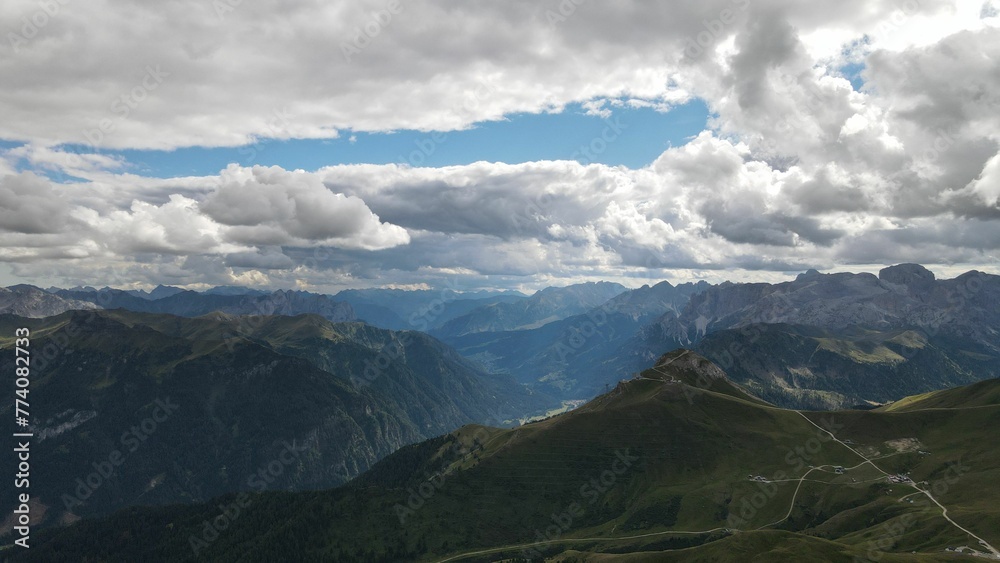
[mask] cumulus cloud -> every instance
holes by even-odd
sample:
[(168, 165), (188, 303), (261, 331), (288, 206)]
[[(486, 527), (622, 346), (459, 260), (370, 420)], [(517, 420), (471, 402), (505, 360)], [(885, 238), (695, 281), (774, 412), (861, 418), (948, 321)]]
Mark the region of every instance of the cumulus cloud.
[(206, 216), (227, 227), (225, 235), (231, 241), (254, 245), (320, 245), (356, 247), (372, 250), (409, 243), (409, 236), (404, 228), (382, 222), (360, 198), (330, 191), (315, 175), (301, 172), (289, 172), (277, 167), (268, 168), (257, 166), (250, 169), (231, 166), (222, 174), (220, 186), (201, 203), (200, 209)]
[[(304, 0), (273, 6), (245, 2), (221, 12), (206, 2), (138, 3), (112, 9), (101, 0), (85, 9), (64, 8), (31, 38), (0, 44), (0, 73), (13, 79), (0, 94), (0, 138), (29, 143), (4, 152), (0, 167), (0, 257), (26, 275), (38, 273), (40, 261), (58, 259), (68, 280), (114, 271), (155, 283), (265, 283), (301, 286), (429, 283), (449, 277), (489, 276), (489, 283), (662, 276), (679, 269), (694, 277), (725, 268), (771, 271), (911, 261), (995, 265), (1000, 216), (1000, 30), (994, 7), (978, 0), (820, 3), (730, 0), (673, 3), (623, 2), (411, 2), (375, 27), (372, 13), (386, 8), (378, 1), (337, 6)], [(324, 138), (357, 131), (455, 130), (520, 112), (556, 111), (577, 102), (590, 114), (607, 115), (623, 105), (660, 108), (694, 98), (704, 100), (711, 112), (710, 128), (640, 169), (561, 161), (473, 164), (435, 168), (363, 164), (332, 166), (309, 172), (233, 165), (214, 176), (165, 179), (143, 178), (97, 149), (241, 145), (257, 139)], [(22, 19), (40, 8), (30, 0), (13, 0), (0, 16), (0, 24), (21, 34)], [(23, 166), (61, 173), (84, 182), (54, 184), (33, 174), (12, 174)], [(845, 65), (861, 68), (861, 88), (847, 79)], [(91, 149), (71, 154), (64, 143), (92, 144)], [(354, 40), (377, 26), (360, 48)]]
[(31, 234), (58, 233), (67, 227), (68, 213), (69, 208), (65, 200), (54, 191), (48, 181), (29, 172), (0, 177), (0, 230), (17, 233)]
[[(118, 194), (122, 184), (131, 184), (133, 176), (106, 176), (102, 181), (55, 185), (49, 180), (29, 172), (0, 178), (0, 228), (8, 232), (0, 242), (0, 257), (6, 261), (24, 263), (41, 260), (97, 261), (89, 266), (98, 272), (106, 263), (123, 267), (131, 262), (153, 265), (155, 275), (190, 278), (194, 272), (181, 273), (186, 267), (196, 267), (196, 273), (222, 275), (221, 267), (235, 268), (238, 274), (243, 270), (291, 269), (296, 265), (282, 251), (282, 246), (313, 247), (372, 250), (408, 244), (410, 236), (404, 228), (380, 221), (360, 198), (329, 191), (315, 174), (261, 168), (245, 169), (232, 166), (216, 177), (179, 180), (183, 193), (170, 193), (176, 181), (159, 179), (161, 186), (150, 185), (134, 192), (130, 203), (93, 205), (97, 194)], [(65, 263), (59, 267), (72, 271), (75, 266)], [(145, 200), (134, 197), (144, 192)]]
[(294, 265), (293, 260), (281, 251), (280, 247), (265, 247), (249, 252), (239, 252), (226, 255), (224, 261), (225, 265), (230, 267), (267, 270), (274, 269), (291, 269)]
[[(376, 0), (333, 6), (314, 0), (275, 4), (180, 1), (169, 4), (96, 0), (84, 8), (63, 5), (50, 17), (32, 0), (10, 0), (0, 16), (0, 27), (14, 34), (0, 44), (0, 72), (9, 79), (0, 97), (0, 137), (49, 144), (76, 142), (107, 148), (169, 148), (194, 145), (241, 145), (258, 138), (331, 138), (342, 131), (453, 130), (518, 112), (535, 112), (602, 97), (624, 97), (643, 103), (678, 99), (677, 75), (691, 71), (715, 73), (716, 50), (736, 36), (736, 62), (746, 69), (735, 84), (745, 105), (765, 91), (761, 71), (794, 56), (802, 60), (838, 56), (844, 44), (869, 33), (871, 44), (899, 48), (979, 19), (979, 5), (955, 14), (948, 2), (924, 0), (900, 21), (897, 3), (850, 0), (829, 6), (762, 0), (728, 0), (659, 4), (638, 1), (571, 3), (549, 0), (498, 4), (483, 1), (405, 2), (399, 14), (387, 14), (387, 2)], [(705, 41), (704, 55), (692, 59), (684, 54), (691, 41)], [(23, 23), (39, 12), (47, 24), (35, 30)]]

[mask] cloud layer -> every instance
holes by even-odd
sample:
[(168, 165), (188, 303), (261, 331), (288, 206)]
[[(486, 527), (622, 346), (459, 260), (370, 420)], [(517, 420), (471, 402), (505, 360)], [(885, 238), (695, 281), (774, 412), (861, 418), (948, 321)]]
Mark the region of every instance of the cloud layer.
[[(0, 94), (0, 138), (28, 143), (0, 159), (0, 256), (18, 276), (104, 283), (252, 283), (319, 287), (420, 283), (458, 277), (496, 285), (542, 284), (557, 279), (699, 276), (726, 269), (771, 272), (913, 261), (997, 268), (1000, 236), (1000, 28), (991, 3), (941, 1), (814, 3), (742, 0), (659, 4), (573, 0), (498, 4), (480, 1), (326, 4), (301, 1), (274, 6), (232, 1), (74, 5), (54, 0), (48, 13), (31, 1), (15, 0), (0, 14), (0, 29), (11, 30), (0, 47), (0, 74), (13, 78)], [(66, 142), (117, 149), (239, 145), (261, 138), (326, 138), (349, 131), (454, 130), (519, 112), (555, 111), (572, 102), (603, 114), (621, 103), (662, 108), (694, 97), (705, 100), (713, 114), (709, 130), (639, 170), (571, 162), (485, 163), (439, 168), (357, 164), (308, 172), (232, 165), (215, 176), (165, 179), (129, 175), (127, 164), (93, 151), (74, 155), (58, 148)], [(67, 174), (83, 182), (56, 183), (31, 173), (14, 174), (17, 166)], [(857, 89), (843, 72), (860, 67), (864, 88)]]

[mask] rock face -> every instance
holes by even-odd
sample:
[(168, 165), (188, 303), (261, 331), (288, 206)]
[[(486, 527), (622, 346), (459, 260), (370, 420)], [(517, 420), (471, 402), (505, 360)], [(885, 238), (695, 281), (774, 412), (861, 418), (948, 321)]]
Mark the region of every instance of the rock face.
[(918, 285), (929, 286), (935, 279), (934, 274), (923, 266), (918, 264), (901, 264), (882, 269), (879, 273), (879, 279), (889, 283), (904, 285)]
[(776, 284), (722, 284), (695, 295), (677, 318), (662, 318), (659, 323), (665, 335), (681, 344), (693, 344), (712, 332), (760, 323), (784, 323), (835, 329), (857, 326), (876, 329), (917, 328), (931, 335), (948, 335), (969, 338), (994, 350), (1000, 350), (1000, 336), (995, 327), (1000, 326), (1000, 276), (971, 271), (953, 279), (937, 280), (929, 270), (917, 264), (902, 264), (883, 269), (879, 275), (844, 273), (822, 274), (813, 270), (800, 275), (793, 281)]
[(0, 314), (11, 314), (29, 318), (41, 318), (60, 314), (70, 310), (85, 310), (98, 309), (96, 305), (88, 302), (71, 299), (66, 299), (29, 285), (16, 285), (9, 288), (0, 288)]
[(927, 268), (912, 263), (883, 269), (880, 275), (843, 273), (823, 274), (813, 270), (799, 275), (794, 281), (777, 284), (721, 284), (694, 295), (679, 314), (670, 311), (646, 326), (620, 348), (613, 361), (601, 366), (612, 377), (623, 377), (667, 351), (682, 347), (693, 348), (723, 367), (732, 379), (772, 403), (795, 408), (833, 409), (898, 399), (904, 396), (1000, 376), (1000, 276), (971, 271), (953, 279), (937, 280)]
[(678, 349), (661, 356), (653, 366), (661, 371), (666, 370), (689, 384), (696, 385), (719, 380), (728, 381), (727, 374), (717, 365), (703, 356), (693, 351), (685, 349)]
[(662, 353), (677, 346), (660, 347), (653, 352), (623, 348), (645, 326), (667, 312), (674, 314), (682, 309), (692, 295), (704, 290), (710, 285), (705, 282), (680, 284), (675, 287), (666, 281), (650, 286), (645, 286), (619, 294), (584, 313), (549, 323), (537, 328), (511, 331), (471, 333), (443, 339), (466, 356), (480, 361), (494, 371), (513, 375), (522, 383), (566, 399), (578, 399), (592, 396), (620, 378), (649, 365)]
[(902, 264), (885, 268), (879, 272), (879, 279), (886, 283), (904, 286), (915, 292), (927, 292), (933, 289), (935, 282), (935, 277), (933, 273), (921, 265), (915, 264)]

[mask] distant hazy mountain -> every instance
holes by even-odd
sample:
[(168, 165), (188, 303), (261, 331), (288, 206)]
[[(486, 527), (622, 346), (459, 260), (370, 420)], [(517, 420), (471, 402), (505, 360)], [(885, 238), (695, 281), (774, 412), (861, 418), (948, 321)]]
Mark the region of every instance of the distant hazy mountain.
[[(281, 290), (262, 294), (254, 292), (240, 293), (226, 291), (214, 293), (203, 293), (185, 290), (173, 291), (178, 288), (167, 288), (158, 292), (167, 296), (158, 299), (142, 298), (121, 290), (106, 289), (95, 292), (87, 291), (59, 290), (56, 295), (67, 298), (91, 302), (105, 309), (124, 309), (137, 312), (164, 313), (188, 317), (200, 316), (216, 311), (237, 315), (283, 315), (316, 314), (335, 322), (355, 320), (355, 315), (349, 304), (337, 301), (330, 296), (301, 291)], [(153, 293), (164, 287), (160, 286)]]
[(693, 283), (684, 283), (674, 286), (668, 282), (664, 281), (651, 286), (645, 285), (640, 288), (622, 293), (601, 305), (603, 309), (626, 315), (640, 321), (664, 314), (669, 311), (680, 312), (688, 303), (692, 295), (703, 292), (712, 286), (704, 281)]
[[(73, 312), (38, 320), (0, 315), (0, 334), (12, 336), (14, 327), (28, 326), (33, 334), (31, 350), (55, 350), (32, 362), (31, 404), (35, 422), (31, 458), (44, 477), (32, 482), (32, 497), (43, 505), (47, 523), (64, 522), (134, 504), (161, 504), (205, 500), (222, 493), (259, 488), (255, 473), (265, 470), (268, 489), (297, 490), (334, 486), (352, 478), (398, 447), (444, 433), (470, 421), (496, 424), (547, 408), (549, 403), (505, 377), (487, 375), (426, 334), (385, 331), (357, 323), (335, 324), (316, 316), (235, 317), (219, 314), (198, 318), (116, 311)], [(0, 368), (12, 374), (12, 354), (3, 353)], [(12, 510), (13, 497), (0, 500), (5, 516)], [(9, 349), (14, 340), (4, 336), (0, 348)], [(285, 451), (288, 443), (298, 448), (293, 457)]]
[(646, 366), (667, 350), (683, 346), (695, 348), (731, 370), (731, 376), (777, 404), (797, 408), (841, 408), (871, 402), (883, 402), (913, 394), (1000, 376), (1000, 277), (972, 271), (952, 280), (936, 280), (931, 272), (918, 265), (906, 264), (883, 269), (880, 275), (806, 272), (790, 282), (680, 286), (661, 284), (624, 293), (589, 314), (572, 317), (530, 330), (476, 333), (441, 337), (469, 358), (564, 399), (587, 398)]
[[(583, 314), (575, 315), (531, 329), (494, 332), (481, 332), (442, 338), (463, 354), (480, 362), (497, 372), (509, 373), (523, 383), (529, 384), (565, 399), (589, 398), (604, 390), (606, 384), (613, 384), (653, 361), (644, 353), (631, 359), (623, 348), (642, 328), (668, 311), (676, 313), (682, 309), (691, 297), (709, 287), (706, 282), (671, 285), (668, 281), (621, 293)], [(660, 353), (673, 347), (660, 348)]]
[(18, 561), (145, 560), (192, 557), (194, 545), (205, 560), (226, 562), (301, 561), (355, 562), (438, 561), (680, 562), (685, 561), (946, 561), (959, 556), (944, 551), (959, 545), (986, 550), (969, 531), (993, 545), (1000, 543), (1000, 488), (995, 486), (1000, 449), (992, 447), (1000, 404), (1000, 380), (909, 398), (881, 410), (804, 413), (769, 406), (730, 381), (724, 372), (696, 354), (679, 349), (660, 358), (653, 367), (570, 413), (508, 430), (471, 426), (398, 451), (347, 486), (323, 492), (253, 494), (221, 531), (208, 524), (238, 499), (231, 495), (203, 505), (134, 509), (41, 534), (32, 549), (14, 551)]
[(169, 286), (159, 285), (148, 294), (148, 298), (154, 300), (162, 299), (168, 297), (181, 293), (186, 291), (180, 288)]
[(98, 308), (91, 303), (74, 299), (69, 299), (54, 295), (36, 287), (28, 285), (16, 285), (8, 288), (0, 288), (0, 314), (10, 314), (33, 318), (40, 318), (59, 314), (69, 310), (80, 309), (93, 309)]
[(450, 320), (479, 307), (499, 303), (511, 303), (528, 298), (521, 293), (512, 291), (489, 291), (459, 292), (451, 289), (437, 290), (365, 289), (340, 291), (333, 298), (351, 305), (359, 319), (376, 326), (384, 328), (418, 330), (427, 331), (440, 326)]
[(495, 303), (476, 308), (461, 316), (446, 322), (433, 333), (443, 337), (453, 337), (476, 333), (531, 329), (587, 311), (628, 290), (623, 285), (610, 282), (589, 282), (563, 287), (548, 287), (537, 292), (529, 298), (510, 303)]
[(201, 292), (210, 295), (263, 295), (269, 293), (268, 291), (240, 286), (217, 286)]

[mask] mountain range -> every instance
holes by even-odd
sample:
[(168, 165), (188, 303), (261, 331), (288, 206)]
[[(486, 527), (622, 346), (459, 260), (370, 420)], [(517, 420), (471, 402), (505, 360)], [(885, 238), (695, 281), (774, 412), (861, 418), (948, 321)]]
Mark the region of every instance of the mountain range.
[(959, 558), (954, 549), (1000, 557), (1000, 515), (995, 478), (1000, 459), (991, 437), (1000, 418), (1000, 380), (907, 398), (877, 409), (811, 413), (777, 408), (749, 394), (710, 361), (689, 350), (677, 350), (659, 358), (653, 366), (574, 411), (509, 430), (471, 425), (396, 452), (350, 483), (325, 492), (229, 494), (204, 504), (155, 508), (139, 507), (40, 534), (34, 548), (13, 553), (12, 561), (178, 560), (249, 561), (454, 561), (545, 560), (566, 562), (701, 561), (950, 561)]
[(879, 275), (807, 271), (791, 281), (777, 284), (760, 283), (682, 284), (675, 287), (666, 282), (625, 292), (588, 312), (530, 329), (480, 332), (455, 336), (438, 330), (434, 334), (494, 372), (514, 375), (519, 381), (566, 401), (587, 399), (644, 368), (665, 351), (684, 346), (695, 349), (726, 368), (733, 379), (776, 404), (787, 407), (828, 409), (884, 403), (908, 395), (969, 383), (1000, 375), (1000, 276), (971, 271), (953, 279), (939, 280), (926, 268), (911, 263), (884, 268)]
[(356, 320), (353, 309), (348, 304), (334, 300), (331, 296), (300, 291), (280, 290), (268, 293), (200, 292), (183, 290), (175, 291), (168, 289), (161, 291), (162, 286), (146, 296), (138, 296), (128, 291), (105, 288), (99, 291), (87, 290), (57, 290), (53, 295), (76, 302), (83, 301), (103, 309), (125, 309), (130, 311), (152, 313), (165, 313), (188, 317), (195, 317), (214, 312), (221, 312), (236, 315), (284, 315), (315, 314), (335, 322)]
[[(317, 315), (245, 317), (216, 313), (196, 318), (118, 311), (73, 311), (39, 320), (0, 314), (0, 349), (11, 350), (15, 326), (31, 329), (33, 357), (32, 402), (37, 408), (32, 459), (41, 474), (31, 488), (43, 524), (65, 523), (135, 504), (164, 504), (205, 500), (224, 493), (256, 489), (252, 475), (293, 448), (295, 459), (265, 483), (267, 489), (303, 490), (335, 486), (350, 480), (399, 447), (446, 433), (468, 422), (508, 425), (527, 412), (545, 412), (552, 400), (527, 390), (508, 377), (489, 374), (423, 332), (382, 330), (362, 323), (333, 323)], [(13, 374), (13, 356), (4, 352), (0, 368)], [(3, 515), (10, 515), (12, 497), (0, 501)], [(8, 402), (0, 412), (12, 416), (13, 404)]]
[(528, 298), (511, 302), (500, 302), (483, 305), (445, 323), (435, 330), (434, 334), (444, 338), (461, 336), (466, 334), (531, 329), (575, 315), (581, 314), (604, 303), (627, 290), (623, 285), (609, 282), (591, 282), (563, 287), (550, 287), (540, 290)]
[(671, 285), (668, 281), (622, 292), (581, 314), (575, 315), (531, 329), (478, 332), (452, 337), (440, 331), (433, 333), (462, 353), (499, 373), (511, 374), (521, 382), (538, 388), (564, 399), (588, 399), (632, 372), (633, 368), (622, 372), (615, 363), (622, 352), (622, 347), (649, 323), (669, 312), (680, 312), (691, 297), (709, 287), (707, 283)]
[(544, 289), (529, 297), (513, 292), (379, 289), (343, 291), (333, 296), (284, 290), (269, 292), (224, 286), (200, 293), (162, 286), (148, 292), (85, 288), (43, 291), (25, 285), (9, 289), (4, 310), (31, 316), (45, 316), (72, 309), (95, 306), (193, 316), (219, 311), (235, 314), (318, 314), (336, 322), (359, 318), (383, 328), (420, 330), (434, 335), (492, 373), (508, 376), (560, 401), (579, 402), (632, 375), (667, 350), (682, 346), (694, 348), (728, 369), (732, 378), (777, 404), (796, 408), (840, 408), (882, 403), (907, 395), (977, 381), (1000, 373), (1000, 276), (971, 271), (953, 279), (939, 280), (922, 265), (901, 264), (870, 274), (805, 272), (785, 283), (659, 284), (631, 290), (606, 282)]
[(922, 266), (914, 264), (902, 264), (882, 269), (878, 275), (845, 273), (824, 274), (811, 270), (798, 276), (793, 281), (776, 284), (742, 284), (722, 283), (695, 296), (671, 325), (668, 335), (685, 344), (695, 342), (710, 332), (758, 323), (784, 323), (836, 329), (859, 326), (875, 329), (915, 328), (931, 334), (949, 334), (969, 338), (1000, 351), (997, 327), (1000, 322), (1000, 277), (972, 270), (953, 279), (936, 280), (934, 274)]
[[(900, 264), (872, 274), (806, 272), (780, 284), (657, 284), (631, 289), (607, 281), (544, 289), (529, 297), (516, 292), (382, 289), (344, 291), (335, 295), (222, 287), (196, 292), (161, 285), (152, 291), (14, 286), (0, 293), (0, 349), (11, 349), (15, 326), (32, 329), (32, 403), (46, 406), (33, 425), (33, 510), (37, 549), (16, 553), (18, 561), (209, 560), (394, 561), (523, 560), (582, 561), (744, 560), (740, 554), (768, 554), (768, 560), (951, 560), (946, 547), (994, 554), (1000, 522), (989, 488), (998, 463), (989, 434), (998, 417), (1000, 277), (975, 271), (942, 281), (920, 265)], [(2, 500), (0, 534), (13, 529), (13, 499)], [(4, 354), (0, 369), (12, 371), (11, 354)]]
[(473, 291), (461, 292), (451, 288), (440, 290), (418, 289), (406, 290), (400, 289), (382, 288), (380, 289), (344, 290), (334, 295), (334, 299), (349, 303), (355, 310), (359, 318), (369, 323), (383, 328), (427, 330), (438, 326), (479, 307), (500, 303), (510, 303), (528, 298), (524, 294), (514, 291)]
[[(217, 311), (239, 315), (294, 314), (317, 314), (333, 321), (361, 320), (378, 327), (397, 330), (435, 330), (448, 335), (458, 326), (480, 324), (482, 328), (520, 328), (560, 319), (591, 309), (625, 290), (619, 283), (600, 282), (546, 288), (529, 297), (514, 291), (478, 291), (381, 289), (345, 290), (332, 295), (286, 290), (267, 291), (231, 286), (219, 286), (200, 292), (162, 285), (150, 291), (84, 287), (65, 289), (51, 287), (44, 291), (32, 286), (16, 286), (18, 292), (0, 302), (1, 311), (33, 317), (42, 317), (82, 308), (123, 309), (139, 312), (166, 313), (184, 316), (198, 316)], [(17, 298), (24, 302), (16, 312), (12, 307)], [(32, 301), (45, 301), (43, 306)]]
[(23, 284), (0, 289), (0, 314), (10, 314), (33, 318), (40, 318), (59, 314), (71, 310), (84, 310), (97, 309), (98, 307), (89, 301), (64, 298), (49, 293), (33, 286)]
[(778, 284), (719, 284), (695, 295), (680, 313), (668, 312), (638, 333), (616, 360), (634, 358), (619, 369), (628, 369), (668, 348), (692, 346), (730, 371), (731, 377), (778, 404), (803, 408), (840, 408), (872, 402), (882, 403), (909, 395), (1000, 376), (1000, 276), (971, 271), (953, 279), (939, 280), (922, 265), (904, 264), (882, 269), (877, 277), (871, 274), (805, 272), (792, 281)]

